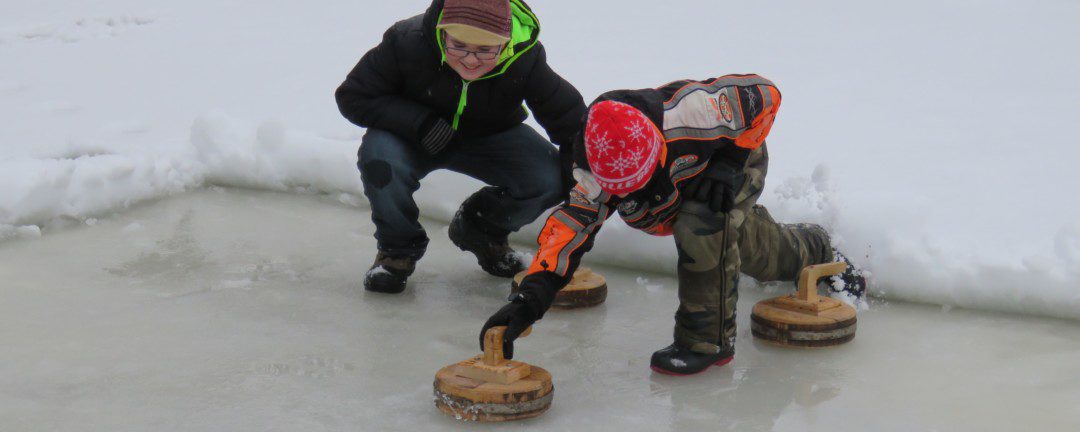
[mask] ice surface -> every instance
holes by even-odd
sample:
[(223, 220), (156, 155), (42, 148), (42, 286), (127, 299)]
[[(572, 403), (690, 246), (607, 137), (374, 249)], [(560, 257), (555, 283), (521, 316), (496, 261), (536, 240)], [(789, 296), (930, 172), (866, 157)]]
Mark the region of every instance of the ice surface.
[[(453, 247), (436, 221), (423, 221), (433, 236), (431, 247), (402, 295), (363, 292), (362, 279), (375, 254), (369, 213), (327, 197), (216, 188), (137, 206), (88, 226), (73, 226), (40, 238), (10, 240), (0, 246), (0, 430), (110, 431), (417, 430), (460, 430), (461, 424), (433, 407), (432, 380), (437, 369), (477, 354), (479, 325), (505, 302), (510, 283), (480, 271), (472, 256)], [(550, 370), (557, 388), (550, 412), (513, 428), (527, 430), (897, 431), (1076, 430), (1080, 427), (1080, 323), (1068, 321), (987, 313), (878, 300), (859, 316), (858, 337), (848, 345), (822, 350), (785, 349), (755, 342), (749, 334), (749, 309), (767, 295), (752, 282), (743, 283), (735, 362), (691, 378), (656, 375), (647, 367), (651, 352), (670, 343), (677, 284), (670, 276), (609, 267), (585, 262), (606, 277), (611, 290), (606, 303), (593, 309), (551, 312), (515, 348), (516, 358)]]

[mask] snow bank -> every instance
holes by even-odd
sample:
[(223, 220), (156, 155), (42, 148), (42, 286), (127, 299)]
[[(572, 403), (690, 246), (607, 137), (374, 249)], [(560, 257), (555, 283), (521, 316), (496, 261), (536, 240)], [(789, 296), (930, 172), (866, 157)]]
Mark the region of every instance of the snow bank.
[[(190, 128), (190, 144), (185, 151), (164, 155), (116, 155), (102, 153), (55, 159), (13, 159), (0, 162), (0, 178), (8, 187), (0, 190), (0, 240), (40, 236), (40, 228), (68, 221), (81, 221), (124, 208), (136, 202), (208, 185), (338, 195), (345, 204), (366, 206), (356, 166), (356, 137), (330, 138), (290, 128), (278, 120), (256, 124), (236, 119), (219, 110), (200, 115)], [(770, 178), (771, 189), (761, 200), (779, 221), (819, 223), (831, 230), (837, 245), (865, 266), (873, 276), (872, 293), (880, 297), (972, 308), (1080, 319), (1080, 293), (1075, 286), (1080, 277), (1080, 230), (1075, 223), (1058, 231), (1053, 250), (1042, 256), (1030, 256), (1010, 265), (987, 264), (974, 258), (944, 254), (932, 244), (906, 235), (902, 229), (882, 229), (887, 220), (848, 220), (843, 212), (843, 196), (832, 181), (829, 165), (819, 164), (805, 177)], [(632, 229), (613, 216), (604, 227), (586, 262), (607, 264), (653, 272), (672, 273), (675, 265), (675, 246), (670, 238), (649, 236)], [(426, 179), (416, 197), (425, 217), (447, 223), (462, 200), (483, 185), (456, 173), (436, 172)], [(517, 243), (532, 246), (542, 223), (542, 218), (513, 236)]]
[[(771, 167), (762, 201), (781, 222), (817, 222), (831, 230), (839, 247), (873, 272), (873, 293), (878, 297), (1079, 319), (1080, 308), (1080, 208), (1072, 191), (1080, 181), (1075, 165), (1080, 149), (1070, 125), (1080, 108), (1080, 57), (1063, 55), (1080, 34), (1075, 24), (1080, 7), (1059, 1), (1028, 4), (915, 1), (894, 5), (837, 0), (739, 5), (739, 19), (720, 21), (709, 14), (687, 14), (678, 36), (689, 43), (671, 44), (666, 38), (636, 37), (616, 25), (645, 29), (674, 8), (710, 11), (715, 1), (683, 0), (623, 8), (554, 0), (533, 5), (545, 26), (543, 38), (551, 64), (590, 100), (607, 89), (654, 86), (673, 79), (755, 71), (775, 80), (784, 93), (784, 105), (770, 139)], [(351, 66), (394, 21), (423, 10), (428, 1), (370, 3), (338, 0), (313, 6), (290, 2), (184, 2), (108, 0), (100, 2), (21, 2), (0, 17), (0, 117), (0, 241), (33, 238), (59, 226), (91, 221), (139, 202), (211, 185), (331, 194), (350, 205), (365, 205), (354, 155), (363, 131), (340, 118), (331, 95)], [(642, 235), (612, 218), (585, 260), (647, 271), (672, 272), (675, 256), (672, 240)], [(445, 221), (480, 183), (450, 172), (432, 173), (416, 196), (425, 217)], [(532, 245), (538, 222), (516, 235), (516, 242)], [(752, 43), (735, 42), (748, 33), (756, 35)], [(761, 22), (773, 23), (770, 32), (760, 32)], [(652, 52), (679, 62), (658, 62)]]
[(287, 129), (282, 122), (268, 121), (254, 127), (231, 118), (223, 112), (217, 111), (200, 116), (191, 129), (191, 142), (196, 151), (198, 161), (205, 167), (205, 181), (216, 185), (257, 188), (283, 191), (300, 190), (328, 193), (339, 192), (358, 194), (362, 189), (355, 165), (356, 144), (352, 142), (322, 138), (310, 133)]
[(81, 156), (43, 159), (17, 158), (0, 161), (0, 207), (0, 225), (16, 226), (21, 231), (32, 225), (45, 226), (72, 220), (80, 220), (125, 208), (133, 203), (182, 191), (201, 182), (201, 170), (192, 158), (173, 155), (140, 155), (86, 154)]

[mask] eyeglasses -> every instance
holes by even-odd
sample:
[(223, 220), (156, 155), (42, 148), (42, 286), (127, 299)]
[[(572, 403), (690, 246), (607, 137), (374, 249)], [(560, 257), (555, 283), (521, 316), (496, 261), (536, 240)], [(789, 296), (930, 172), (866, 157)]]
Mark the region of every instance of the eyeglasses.
[(479, 60), (486, 61), (495, 59), (499, 54), (498, 46), (491, 51), (471, 51), (450, 46), (446, 46), (446, 50), (447, 54), (457, 58), (464, 58), (471, 54), (472, 54)]

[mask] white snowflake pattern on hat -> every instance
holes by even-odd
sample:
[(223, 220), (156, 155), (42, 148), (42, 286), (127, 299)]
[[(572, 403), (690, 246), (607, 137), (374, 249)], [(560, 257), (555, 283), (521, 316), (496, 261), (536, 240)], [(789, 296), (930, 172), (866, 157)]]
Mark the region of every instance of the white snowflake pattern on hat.
[(639, 121), (634, 121), (629, 125), (624, 127), (629, 133), (629, 138), (632, 140), (640, 140), (646, 138), (645, 131), (645, 126)]
[(645, 149), (643, 148), (630, 149), (626, 157), (629, 162), (633, 166), (638, 166), (642, 164), (642, 160), (645, 156)]
[(591, 153), (598, 156), (602, 156), (614, 149), (613, 140), (609, 138), (607, 132), (605, 132), (601, 135), (597, 136), (588, 143), (592, 144), (589, 147)]
[(635, 159), (632, 152), (620, 152), (619, 156), (606, 164), (608, 167), (617, 172), (621, 176), (625, 176), (627, 170), (633, 169), (637, 167), (635, 160), (640, 160), (640, 155)]

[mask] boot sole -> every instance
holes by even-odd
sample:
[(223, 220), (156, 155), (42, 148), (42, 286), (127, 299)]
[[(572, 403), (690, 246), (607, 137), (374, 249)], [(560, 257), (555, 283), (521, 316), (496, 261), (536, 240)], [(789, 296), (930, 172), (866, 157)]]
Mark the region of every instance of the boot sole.
[[(462, 251), (472, 254), (476, 259), (479, 266), (487, 273), (493, 276), (504, 278), (511, 278), (521, 271), (527, 269), (527, 265), (518, 270), (503, 271), (492, 266), (485, 266), (478, 254), (465, 246), (462, 238), (460, 238), (462, 234), (451, 228), (448, 232), (448, 236), (453, 244)], [(450, 227), (454, 227), (452, 223)]]
[(393, 285), (387, 284), (380, 287), (378, 283), (370, 283), (370, 281), (365, 281), (364, 285), (364, 289), (369, 292), (372, 292), (388, 294), (399, 294), (403, 292), (406, 288), (406, 283), (404, 282), (399, 285)]
[(459, 246), (459, 249), (472, 255), (476, 260), (478, 266), (485, 272), (493, 276), (503, 278), (512, 278), (522, 271), (526, 270), (529, 267), (523, 266), (517, 270), (504, 271), (492, 266), (485, 266), (476, 253), (468, 249)]
[(479, 258), (477, 261), (483, 271), (493, 276), (504, 278), (512, 278), (518, 273), (528, 268), (523, 267), (519, 270), (515, 270), (505, 271), (501, 270), (491, 267), (486, 267), (480, 264)]
[(709, 369), (709, 367), (714, 366), (720, 367), (725, 365), (729, 363), (733, 360), (733, 356), (729, 357), (723, 358), (697, 372), (682, 374), (684, 373), (679, 373), (662, 369), (655, 366), (649, 366), (653, 371), (661, 374), (673, 376), (690, 376), (699, 374)]
[(374, 289), (366, 287), (365, 288), (366, 291), (371, 292), (387, 294), (398, 294), (402, 293), (405, 289), (404, 285), (400, 289), (388, 290), (384, 290)]
[(454, 239), (454, 235), (450, 235), (450, 242), (457, 246), (463, 252), (467, 252), (475, 258), (476, 258), (476, 265), (480, 267), (485, 272), (497, 278), (513, 278), (514, 275), (529, 267), (522, 266), (522, 269), (504, 271), (492, 266), (484, 266), (484, 262), (480, 258), (472, 249), (463, 246)]

